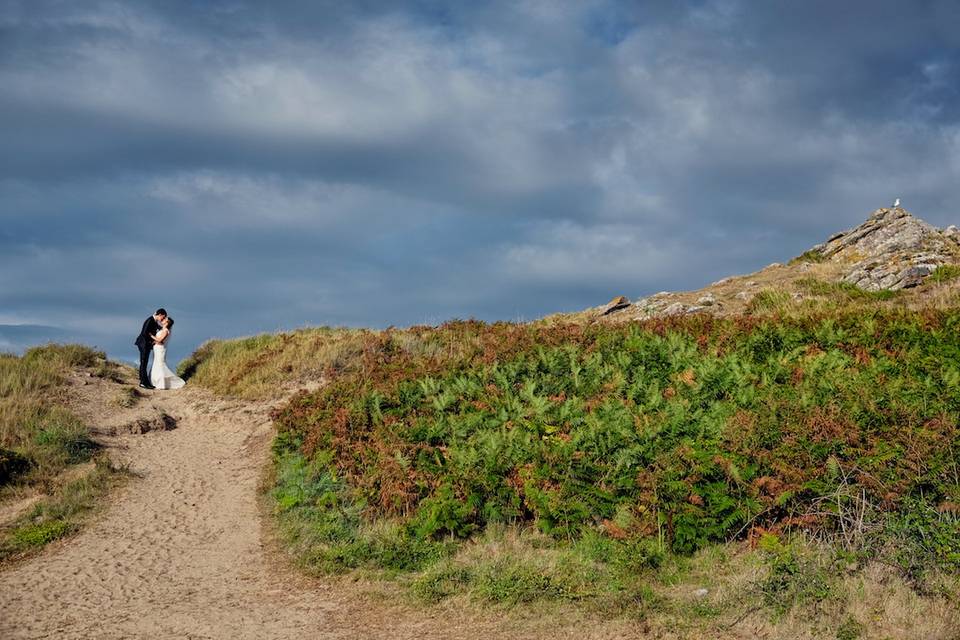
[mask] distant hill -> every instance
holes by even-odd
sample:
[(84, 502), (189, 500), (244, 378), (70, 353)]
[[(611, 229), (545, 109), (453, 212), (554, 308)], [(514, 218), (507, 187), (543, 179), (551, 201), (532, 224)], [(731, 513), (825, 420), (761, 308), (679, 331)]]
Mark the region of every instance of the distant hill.
[(945, 283), (951, 296), (955, 291), (951, 282), (960, 272), (960, 232), (954, 224), (940, 230), (900, 207), (877, 209), (858, 227), (835, 234), (784, 264), (774, 263), (755, 273), (724, 278), (698, 290), (681, 292), (662, 292), (635, 301), (620, 296), (603, 305), (577, 313), (551, 316), (552, 321), (590, 321), (619, 322), (698, 313), (729, 315), (860, 299), (875, 301), (891, 300), (894, 305), (917, 307), (943, 304)]

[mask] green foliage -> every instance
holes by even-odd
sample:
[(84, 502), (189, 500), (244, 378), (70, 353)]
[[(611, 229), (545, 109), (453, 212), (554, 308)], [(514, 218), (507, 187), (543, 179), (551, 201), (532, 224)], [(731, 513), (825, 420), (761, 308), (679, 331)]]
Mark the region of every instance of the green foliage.
[(895, 298), (902, 293), (898, 290), (882, 289), (875, 291), (868, 291), (848, 282), (829, 282), (812, 278), (807, 278), (796, 281), (798, 285), (802, 287), (806, 292), (814, 295), (827, 297), (841, 301), (860, 300), (883, 301)]
[(759, 584), (765, 604), (781, 615), (796, 606), (823, 601), (831, 596), (831, 587), (828, 574), (823, 567), (818, 566), (816, 557), (804, 553), (796, 544), (783, 544), (777, 536), (766, 534), (760, 539), (760, 548), (766, 553), (768, 570), (768, 576)]
[(760, 291), (751, 299), (747, 309), (748, 313), (761, 313), (775, 311), (781, 308), (790, 302), (790, 294), (785, 291), (770, 289), (765, 289)]
[(813, 263), (820, 263), (826, 261), (826, 256), (820, 251), (815, 249), (811, 249), (790, 260), (788, 264), (792, 265), (804, 262)]
[(526, 563), (517, 562), (509, 558), (497, 558), (488, 563), (480, 564), (471, 578), (472, 594), (479, 599), (496, 603), (515, 604), (543, 599), (557, 598), (564, 595), (563, 586), (553, 581), (549, 575)]
[(63, 396), (66, 388), (66, 374), (78, 367), (94, 372), (107, 362), (103, 354), (79, 345), (49, 345), (28, 349), (22, 357), (0, 353), (0, 448), (10, 452), (3, 454), (0, 466), (13, 464), (12, 472), (0, 472), (0, 485), (11, 482), (33, 484), (46, 482), (70, 464), (88, 461), (97, 447), (90, 438), (88, 430), (75, 415), (66, 408)]
[[(954, 389), (960, 382), (951, 354), (960, 356), (960, 341), (952, 330), (957, 318), (901, 314), (874, 318), (850, 317), (757, 322), (704, 320), (661, 333), (640, 328), (540, 328), (462, 323), (422, 333), (419, 341), (457, 344), (451, 356), (421, 358), (396, 349), (393, 335), (375, 336), (364, 350), (369, 360), (317, 392), (298, 397), (277, 414), (278, 438), (286, 448), (300, 446), (305, 457), (323, 455), (371, 514), (401, 518), (417, 538), (467, 537), (491, 524), (529, 522), (555, 538), (577, 538), (588, 526), (600, 526), (619, 538), (663, 536), (674, 551), (690, 551), (732, 535), (759, 514), (784, 518), (831, 489), (821, 470), (830, 459), (872, 474), (879, 484), (867, 488), (878, 502), (894, 500), (924, 485), (931, 499), (955, 494), (954, 462), (955, 422), (944, 418), (960, 410)], [(920, 476), (906, 470), (920, 463)]]
[(413, 594), (425, 602), (436, 603), (446, 598), (465, 591), (470, 582), (470, 572), (466, 567), (453, 562), (441, 562), (429, 566), (426, 570), (415, 577), (410, 586)]
[(857, 640), (862, 637), (864, 630), (864, 626), (853, 618), (848, 616), (838, 627), (836, 635), (837, 640)]
[(955, 571), (960, 569), (960, 515), (949, 510), (941, 510), (926, 502), (913, 497), (904, 502), (900, 510), (887, 519), (885, 537), (895, 549), (891, 556), (904, 572), (917, 586), (923, 587), (925, 577), (929, 572), (947, 567)]
[(203, 363), (210, 359), (216, 352), (220, 342), (215, 340), (209, 340), (203, 344), (188, 357), (179, 363), (177, 370), (177, 375), (185, 380), (192, 378)]
[(0, 532), (0, 562), (11, 557), (22, 556), (36, 550), (53, 541), (71, 534), (80, 528), (88, 513), (96, 508), (110, 488), (120, 483), (127, 475), (126, 469), (113, 467), (104, 455), (96, 458), (92, 470), (58, 488), (40, 502), (27, 514), (5, 531)]
[[(423, 600), (435, 603), (451, 596), (465, 594), (475, 601), (511, 606), (541, 600), (576, 602), (608, 615), (642, 615), (660, 605), (661, 599), (649, 585), (656, 572), (645, 565), (651, 557), (645, 544), (642, 552), (634, 544), (589, 534), (572, 544), (553, 544), (549, 538), (530, 532), (518, 536), (513, 528), (492, 527), (475, 539), (474, 544), (463, 547), (457, 555), (439, 560), (417, 573), (409, 583), (412, 593)], [(635, 558), (643, 557), (642, 562), (631, 562), (630, 549), (637, 551)]]
[(929, 280), (936, 283), (943, 283), (954, 279), (960, 276), (960, 265), (954, 264), (945, 264), (937, 267), (929, 276)]
[(387, 524), (363, 529), (360, 515), (364, 506), (350, 498), (348, 489), (329, 466), (330, 454), (317, 455), (312, 462), (297, 453), (286, 453), (279, 456), (277, 462), (277, 480), (273, 493), (276, 509), (289, 543), (303, 545), (308, 566), (320, 572), (339, 572), (359, 567), (381, 569), (390, 572), (415, 570), (448, 554), (450, 545), (411, 535), (410, 527)]
[(43, 346), (32, 347), (25, 352), (22, 360), (28, 366), (36, 366), (53, 365), (64, 370), (72, 368), (94, 368), (107, 358), (104, 353), (79, 344), (59, 344), (51, 343)]
[[(342, 571), (354, 567), (423, 572), (412, 583), (429, 600), (457, 589), (498, 601), (523, 602), (526, 586), (556, 598), (595, 596), (598, 582), (608, 581), (615, 593), (636, 593), (630, 577), (657, 570), (671, 554), (685, 554), (762, 529), (784, 532), (799, 528), (824, 537), (860, 535), (850, 529), (865, 512), (874, 524), (889, 516), (923, 533), (902, 564), (907, 573), (926, 560), (939, 569), (952, 567), (951, 510), (960, 500), (956, 458), (960, 445), (960, 314), (956, 311), (897, 311), (777, 318), (672, 318), (625, 326), (539, 326), (458, 322), (438, 327), (365, 334), (354, 361), (343, 366), (324, 388), (297, 396), (275, 413), (278, 478), (275, 500), (291, 541), (317, 571)], [(595, 581), (570, 587), (552, 568), (535, 562), (517, 574), (515, 593), (477, 569), (449, 559), (463, 544), (502, 526), (539, 531), (549, 545)], [(828, 597), (824, 569), (788, 545), (770, 556), (764, 600), (777, 611)]]
[(69, 534), (73, 529), (72, 523), (61, 520), (50, 520), (35, 524), (29, 524), (18, 527), (12, 530), (9, 536), (11, 545), (18, 550), (25, 550), (32, 547), (40, 547)]
[(63, 464), (74, 464), (88, 461), (101, 446), (90, 438), (89, 433), (85, 427), (69, 415), (63, 415), (60, 420), (49, 420), (46, 425), (37, 431), (34, 436), (34, 442), (38, 449), (48, 453), (44, 458), (62, 460)]

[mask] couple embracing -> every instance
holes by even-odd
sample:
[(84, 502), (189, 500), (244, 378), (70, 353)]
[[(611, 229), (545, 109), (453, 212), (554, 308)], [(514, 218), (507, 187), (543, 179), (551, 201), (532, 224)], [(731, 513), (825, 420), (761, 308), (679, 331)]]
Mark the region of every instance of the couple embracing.
[[(161, 308), (144, 321), (141, 331), (135, 342), (139, 350), (140, 357), (139, 376), (141, 388), (152, 389), (179, 389), (186, 383), (166, 366), (166, 345), (169, 340), (174, 321), (167, 313), (165, 309)], [(152, 350), (154, 357), (153, 365), (148, 374), (148, 362)]]

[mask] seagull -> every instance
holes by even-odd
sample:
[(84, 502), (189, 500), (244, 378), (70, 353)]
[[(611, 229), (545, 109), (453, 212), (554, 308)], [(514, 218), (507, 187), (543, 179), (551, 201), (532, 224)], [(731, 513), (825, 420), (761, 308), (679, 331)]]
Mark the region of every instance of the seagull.
[(899, 208), (900, 206), (900, 197), (896, 198), (893, 204), (893, 208)]

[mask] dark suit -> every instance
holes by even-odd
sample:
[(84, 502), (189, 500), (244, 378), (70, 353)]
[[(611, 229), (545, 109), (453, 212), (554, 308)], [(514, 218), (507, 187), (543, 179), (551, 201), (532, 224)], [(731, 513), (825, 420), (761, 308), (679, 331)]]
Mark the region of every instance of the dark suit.
[(149, 376), (147, 370), (149, 358), (154, 345), (152, 335), (154, 335), (162, 328), (151, 314), (144, 322), (140, 333), (135, 342), (140, 354), (140, 362), (139, 375), (141, 384), (150, 384)]

